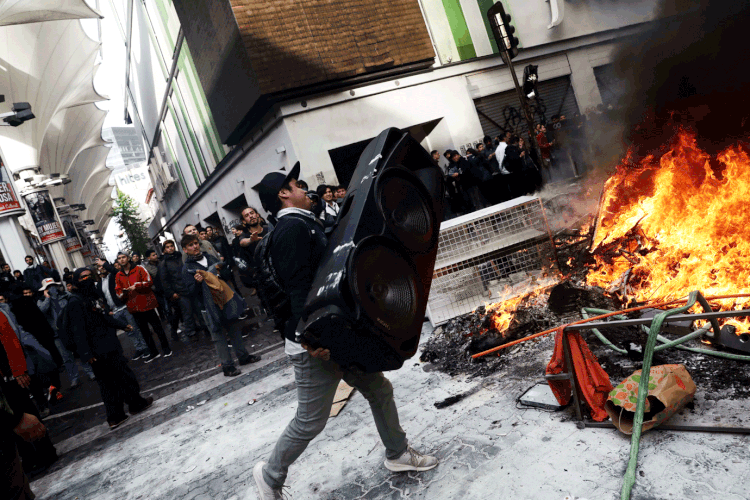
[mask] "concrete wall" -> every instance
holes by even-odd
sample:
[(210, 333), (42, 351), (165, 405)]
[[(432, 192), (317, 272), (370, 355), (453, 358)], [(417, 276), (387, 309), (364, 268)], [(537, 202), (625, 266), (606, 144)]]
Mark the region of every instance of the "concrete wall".
[[(510, 15), (522, 48), (528, 49), (562, 41), (623, 28), (654, 20), (659, 14), (659, 0), (604, 1), (600, 0), (555, 0), (563, 9), (563, 21), (557, 26), (548, 29), (551, 19), (550, 0), (502, 0), (505, 10)], [(463, 33), (464, 43), (469, 39), (477, 58), (493, 54), (493, 42), (485, 24), (486, 10), (494, 3), (490, 0), (420, 0), (439, 59), (442, 64), (454, 63), (461, 60), (455, 39)]]
[[(405, 128), (440, 119), (440, 124), (428, 138), (427, 143), (434, 149), (458, 148), (462, 144), (474, 141), (482, 137), (482, 129), (469, 91), (462, 76), (428, 83), (401, 89), (391, 82), (391, 90), (360, 98), (353, 99), (299, 113), (292, 104), (284, 109), (286, 115), (284, 120), (300, 160), (302, 176), (312, 188), (317, 185), (316, 174), (322, 173), (326, 183), (333, 183), (337, 181), (328, 151), (377, 136), (381, 131), (389, 127)], [(315, 102), (308, 102), (310, 108)]]
[[(236, 162), (231, 170), (220, 178), (212, 187), (209, 193), (198, 201), (172, 225), (171, 230), (178, 238), (186, 224), (204, 223), (205, 219), (215, 213), (229, 221), (236, 217), (235, 212), (222, 208), (240, 195), (244, 195), (249, 204), (261, 208), (260, 201), (256, 192), (251, 189), (256, 184), (268, 173), (286, 168), (287, 173), (298, 159), (289, 132), (283, 121), (279, 121), (264, 135), (263, 140), (245, 147), (242, 155)], [(275, 151), (280, 146), (285, 146), (286, 152), (279, 154)], [(227, 236), (231, 241), (231, 233)]]

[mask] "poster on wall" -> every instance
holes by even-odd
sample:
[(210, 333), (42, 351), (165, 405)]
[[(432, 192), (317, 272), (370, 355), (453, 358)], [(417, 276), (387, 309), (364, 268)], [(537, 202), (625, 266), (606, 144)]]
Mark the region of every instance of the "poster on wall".
[(52, 201), (48, 190), (40, 190), (24, 194), (23, 197), (33, 221), (42, 244), (49, 244), (66, 238), (66, 236)]
[(82, 245), (80, 241), (71, 216), (67, 215), (60, 217), (66, 237), (66, 238), (63, 242), (66, 252), (70, 253), (81, 249)]
[(0, 217), (10, 215), (21, 214), (25, 212), (15, 191), (12, 177), (5, 166), (0, 159)]

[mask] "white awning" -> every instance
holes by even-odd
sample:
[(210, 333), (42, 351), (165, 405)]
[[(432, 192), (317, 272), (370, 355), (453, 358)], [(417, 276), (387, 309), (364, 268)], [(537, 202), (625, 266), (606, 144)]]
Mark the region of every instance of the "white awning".
[[(80, 0), (0, 0), (0, 26), (7, 25), (0, 30), (0, 94), (5, 94), (5, 103), (0, 104), (0, 112), (9, 111), (13, 102), (29, 102), (36, 118), (17, 127), (0, 127), (0, 147), (4, 160), (12, 172), (38, 166), (42, 174), (67, 173), (73, 182), (50, 190), (57, 196), (64, 196), (68, 203), (86, 203), (87, 209), (80, 217), (97, 221), (96, 229), (103, 231), (110, 217), (112, 188), (108, 183), (111, 171), (103, 166), (109, 150), (101, 136), (101, 129), (106, 114), (93, 103), (107, 99), (94, 90), (93, 80), (97, 67), (96, 61), (100, 43), (88, 37), (77, 19), (41, 22), (34, 21), (49, 19), (65, 19), (100, 16)], [(20, 22), (32, 24), (13, 24)]]
[(101, 14), (92, 8), (83, 0), (0, 0), (0, 26), (42, 22), (47, 21), (92, 18), (102, 18)]

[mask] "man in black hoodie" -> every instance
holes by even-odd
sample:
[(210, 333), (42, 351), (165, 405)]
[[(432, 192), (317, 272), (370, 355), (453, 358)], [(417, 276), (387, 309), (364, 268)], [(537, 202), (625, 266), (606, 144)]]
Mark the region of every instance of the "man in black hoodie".
[[(164, 257), (159, 266), (159, 277), (165, 298), (179, 309), (183, 324), (183, 333), (188, 337), (194, 337), (197, 329), (205, 329), (199, 310), (194, 310), (188, 290), (182, 279), (183, 255), (177, 250), (174, 240), (166, 240), (163, 246)], [(175, 313), (173, 321), (177, 321), (178, 317)], [(173, 331), (176, 331), (175, 323), (172, 323)]]
[(10, 265), (4, 262), (0, 271), (0, 294), (7, 295), (11, 287), (16, 281), (16, 280), (11, 271)]
[(292, 316), (284, 327), (285, 351), (293, 364), (297, 388), (298, 404), (296, 416), (283, 432), (267, 462), (258, 462), (254, 468), (253, 475), (261, 500), (273, 500), (281, 497), (289, 466), (303, 453), (310, 441), (322, 431), (327, 423), (337, 386), (342, 379), (359, 390), (369, 402), (378, 431), (386, 449), (385, 467), (392, 471), (422, 471), (431, 469), (439, 463), (436, 458), (423, 455), (411, 448), (400, 425), (391, 383), (381, 373), (359, 374), (346, 371), (330, 359), (330, 351), (321, 348), (315, 349), (301, 345), (296, 339), (295, 330), (327, 243), (321, 222), (310, 210), (312, 204), (306, 192), (297, 185), (300, 167), (298, 162), (286, 176), (279, 172), (267, 174), (259, 184), (253, 187), (259, 194), (264, 209), (279, 220), (268, 237), (272, 262), (284, 291), (290, 297)]
[(110, 429), (114, 429), (123, 423), (128, 417), (123, 410), (123, 403), (127, 403), (130, 414), (140, 413), (153, 404), (153, 397), (143, 398), (140, 394), (140, 387), (136, 376), (128, 366), (122, 352), (122, 348), (116, 334), (116, 328), (131, 330), (133, 327), (115, 319), (97, 305), (96, 284), (90, 268), (77, 268), (72, 275), (73, 292), (65, 311), (68, 332), (72, 333), (78, 355), (93, 367), (107, 414), (107, 419)]

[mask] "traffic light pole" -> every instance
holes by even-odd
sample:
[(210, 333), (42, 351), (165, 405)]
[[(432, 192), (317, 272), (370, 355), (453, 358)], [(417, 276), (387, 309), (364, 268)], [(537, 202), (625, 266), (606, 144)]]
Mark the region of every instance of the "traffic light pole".
[(512, 76), (517, 95), (521, 104), (526, 120), (529, 133), (529, 139), (540, 163), (540, 169), (544, 169), (544, 167), (540, 149), (536, 139), (536, 135), (534, 132), (534, 123), (530, 108), (519, 84), (512, 61), (504, 44), (500, 44), (502, 50), (501, 54), (505, 63), (508, 67)]

